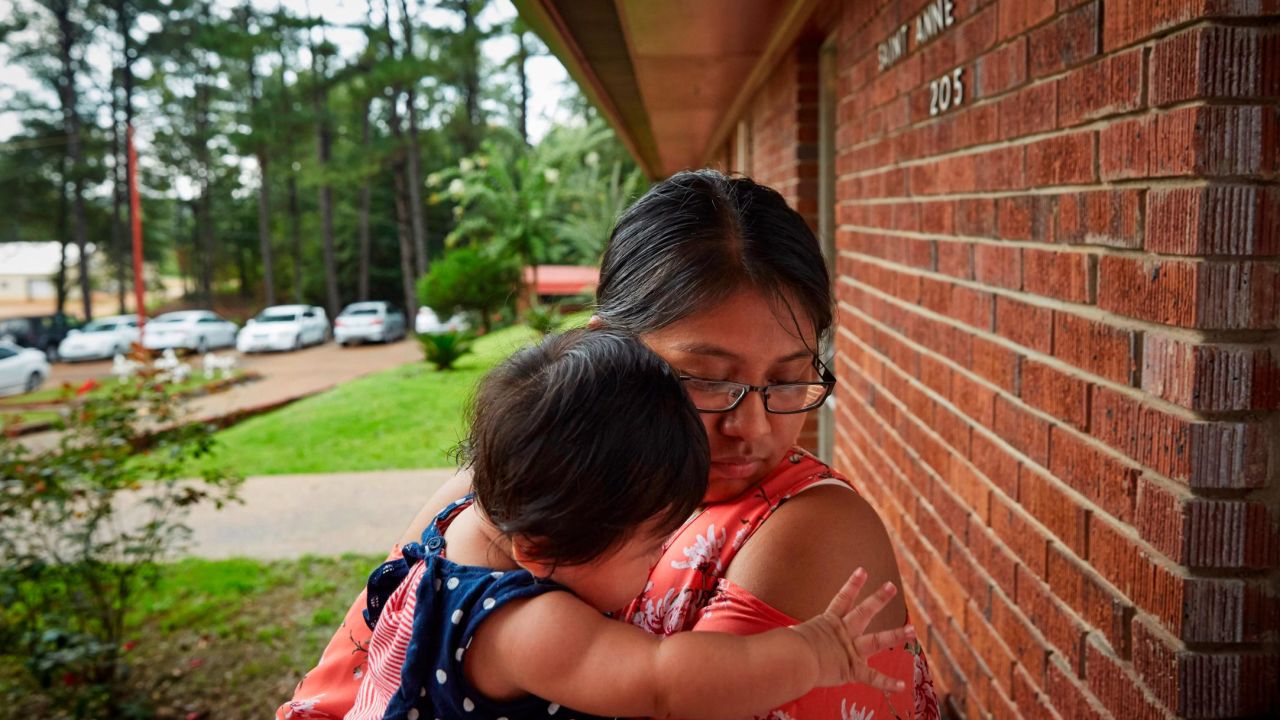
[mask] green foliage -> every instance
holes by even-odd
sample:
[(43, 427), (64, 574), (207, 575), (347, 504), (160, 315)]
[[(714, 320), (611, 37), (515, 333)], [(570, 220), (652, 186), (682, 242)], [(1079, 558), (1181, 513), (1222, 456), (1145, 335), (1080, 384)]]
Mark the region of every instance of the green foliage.
[(448, 332), (422, 334), (417, 336), (422, 348), (425, 361), (431, 364), (438, 370), (451, 370), (456, 362), (472, 350), (474, 338), (468, 331), (450, 331)]
[(419, 278), (417, 289), (420, 302), (436, 311), (443, 319), (458, 309), (477, 312), (481, 319), (482, 327), (488, 332), (493, 313), (512, 297), (519, 285), (520, 275), (518, 265), (508, 261), (494, 261), (472, 246), (452, 250), (443, 258), (434, 262), (427, 275)]
[(20, 661), (37, 683), (74, 717), (116, 717), (136, 711), (146, 699), (129, 698), (126, 689), (128, 670), (124, 655), (126, 621), (136, 604), (138, 592), (155, 582), (157, 563), (182, 547), (190, 532), (183, 522), (187, 509), (204, 502), (220, 506), (234, 499), (239, 478), (212, 465), (195, 480), (179, 480), (189, 462), (206, 456), (214, 445), (212, 425), (186, 422), (181, 401), (167, 384), (145, 375), (133, 383), (116, 385), (110, 392), (86, 396), (70, 405), (56, 447), (34, 452), (10, 436), (0, 437), (0, 603), (0, 659)]
[(524, 318), (525, 324), (543, 337), (556, 331), (562, 323), (561, 313), (558, 307), (551, 304), (541, 304), (532, 306), (525, 311)]

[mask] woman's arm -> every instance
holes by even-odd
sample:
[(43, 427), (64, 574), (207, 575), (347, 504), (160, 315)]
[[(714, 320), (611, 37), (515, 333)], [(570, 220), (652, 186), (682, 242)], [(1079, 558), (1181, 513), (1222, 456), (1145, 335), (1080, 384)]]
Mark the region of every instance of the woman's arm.
[(855, 607), (854, 601), (867, 577), (862, 572), (851, 577), (823, 613), (808, 622), (747, 637), (718, 633), (681, 633), (663, 640), (627, 624), (610, 620), (567, 593), (549, 593), (502, 610), (486, 621), (468, 652), (468, 676), (477, 689), (490, 695), (522, 691), (586, 713), (609, 716), (732, 718), (762, 712), (820, 686), (834, 686), (857, 680), (890, 691), (901, 689), (902, 682), (869, 669), (865, 659), (914, 635), (910, 627), (864, 635), (865, 627), (895, 594), (893, 586), (882, 586)]
[(463, 469), (448, 480), (430, 497), (423, 507), (415, 517), (399, 540), (398, 545), (420, 541), (422, 533), (435, 517), (447, 506), (454, 501), (464, 496), (471, 491), (471, 480), (469, 470)]
[[(859, 494), (838, 486), (820, 486), (805, 491), (789, 499), (759, 528), (736, 554), (724, 577), (769, 605), (792, 617), (806, 619), (819, 614), (856, 567), (865, 567), (871, 587), (888, 582), (902, 588), (901, 577), (892, 545), (883, 523), (873, 507)], [(905, 604), (900, 594), (867, 627), (873, 631), (899, 627), (907, 620)]]

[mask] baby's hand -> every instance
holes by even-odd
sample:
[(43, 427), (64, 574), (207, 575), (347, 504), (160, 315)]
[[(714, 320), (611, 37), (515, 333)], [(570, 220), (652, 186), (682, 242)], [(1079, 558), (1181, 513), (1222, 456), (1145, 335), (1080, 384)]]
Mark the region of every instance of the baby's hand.
[(816, 685), (820, 687), (837, 686), (854, 682), (863, 683), (884, 691), (895, 692), (905, 688), (905, 683), (873, 669), (866, 662), (872, 655), (915, 638), (915, 629), (910, 625), (891, 630), (863, 634), (873, 617), (883, 609), (896, 593), (896, 587), (888, 582), (854, 608), (854, 602), (866, 580), (864, 568), (858, 568), (833, 599), (824, 613), (808, 621), (792, 627), (808, 641), (818, 661), (818, 679)]

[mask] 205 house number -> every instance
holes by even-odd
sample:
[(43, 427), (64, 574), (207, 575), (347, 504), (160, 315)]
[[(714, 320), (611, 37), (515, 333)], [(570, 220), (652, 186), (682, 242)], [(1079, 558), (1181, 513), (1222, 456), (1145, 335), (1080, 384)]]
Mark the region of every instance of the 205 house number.
[(936, 116), (954, 107), (960, 106), (964, 99), (963, 68), (957, 68), (950, 73), (930, 82), (930, 116)]

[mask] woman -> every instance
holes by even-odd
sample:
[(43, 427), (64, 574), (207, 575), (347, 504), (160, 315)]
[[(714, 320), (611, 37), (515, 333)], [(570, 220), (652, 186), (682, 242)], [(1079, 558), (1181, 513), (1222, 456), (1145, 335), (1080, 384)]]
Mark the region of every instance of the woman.
[[(869, 588), (887, 582), (902, 585), (890, 539), (874, 509), (841, 477), (794, 445), (808, 411), (817, 408), (829, 393), (835, 379), (820, 361), (818, 349), (832, 328), (833, 302), (829, 276), (817, 241), (802, 218), (776, 192), (748, 180), (704, 171), (682, 173), (656, 185), (619, 218), (602, 264), (593, 325), (634, 333), (678, 370), (707, 430), (712, 462), (704, 509), (670, 539), (644, 593), (625, 610), (622, 618), (661, 635), (704, 628), (746, 634), (795, 623), (820, 613), (857, 566), (867, 568)], [(918, 645), (912, 644), (876, 656), (873, 666), (909, 681), (907, 691), (891, 695), (859, 685), (817, 691), (770, 714), (779, 718), (936, 717), (937, 709), (927, 665)], [(359, 598), (316, 669), (301, 682), (293, 701), (280, 708), (278, 717), (342, 717), (363, 674), (363, 646), (370, 634), (360, 618), (364, 597)], [(416, 541), (432, 516), (468, 490), (468, 478), (460, 475), (435, 494), (400, 541)], [(900, 596), (875, 618), (868, 630), (892, 629), (906, 623), (906, 610)], [(795, 392), (798, 383), (809, 383), (812, 392)]]

